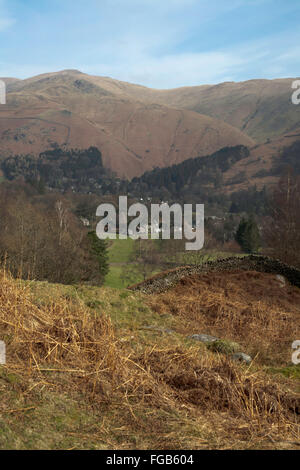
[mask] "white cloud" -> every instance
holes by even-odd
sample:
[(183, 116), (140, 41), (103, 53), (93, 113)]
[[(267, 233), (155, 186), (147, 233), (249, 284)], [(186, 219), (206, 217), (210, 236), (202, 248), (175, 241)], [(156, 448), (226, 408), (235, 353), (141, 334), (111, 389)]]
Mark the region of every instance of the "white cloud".
[(87, 73), (109, 76), (118, 79), (157, 88), (171, 88), (204, 84), (218, 83), (226, 81), (236, 81), (254, 78), (278, 78), (298, 75), (300, 50), (300, 33), (290, 36), (285, 34), (266, 38), (260, 41), (253, 41), (225, 49), (214, 50), (201, 53), (188, 53), (166, 54), (157, 57), (147, 49), (147, 43), (139, 43), (136, 48), (130, 48), (130, 54), (124, 54), (128, 50), (126, 44), (121, 45), (113, 63), (102, 62), (96, 66), (82, 65), (81, 69)]
[[(69, 68), (79, 69), (87, 73), (109, 76), (114, 78), (157, 88), (169, 88), (227, 81), (236, 81), (251, 78), (271, 78), (297, 75), (297, 63), (299, 70), (300, 44), (300, 33), (288, 30), (263, 39), (244, 43), (237, 37), (236, 42), (225, 47), (219, 46), (231, 25), (230, 21), (244, 21), (238, 10), (235, 17), (231, 12), (248, 5), (259, 12), (258, 5), (275, 4), (273, 0), (102, 0), (63, 0), (51, 0), (58, 6), (49, 10), (36, 8), (24, 20), (19, 17), (20, 35), (26, 39), (24, 48), (16, 30), (14, 46), (6, 54), (6, 64), (0, 62), (0, 75), (26, 77), (41, 73)], [(8, 1), (0, 0), (0, 29), (9, 27), (13, 21), (7, 10)], [(260, 35), (264, 34), (260, 26), (257, 31)], [(222, 20), (225, 13), (227, 23)], [(32, 47), (33, 54), (28, 54)], [(265, 14), (268, 9), (262, 9)]]
[[(169, 55), (158, 58), (150, 57), (145, 58), (141, 61), (133, 61), (129, 67), (124, 64), (109, 66), (103, 63), (97, 67), (97, 73), (110, 76), (134, 83), (142, 84), (156, 88), (167, 88), (192, 85), (222, 81), (228, 79), (231, 75), (233, 67), (240, 66), (246, 61), (240, 57), (224, 52), (197, 53)], [(92, 73), (92, 69), (88, 67), (83, 67), (86, 71)]]

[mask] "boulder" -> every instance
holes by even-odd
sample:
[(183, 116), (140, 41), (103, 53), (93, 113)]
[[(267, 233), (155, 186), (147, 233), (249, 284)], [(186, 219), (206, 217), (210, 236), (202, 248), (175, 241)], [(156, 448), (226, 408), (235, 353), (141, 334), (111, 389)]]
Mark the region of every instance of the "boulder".
[(240, 352), (232, 354), (231, 358), (235, 361), (240, 362), (245, 362), (246, 364), (250, 364), (252, 362), (252, 358), (248, 355), (244, 353)]
[(280, 282), (279, 283), (280, 288), (282, 288), (286, 286), (286, 282), (285, 278), (281, 275), (276, 275), (276, 279)]
[(215, 337), (210, 335), (204, 334), (195, 334), (193, 335), (188, 337), (188, 338), (193, 340), (198, 341), (205, 343), (212, 343), (219, 340)]

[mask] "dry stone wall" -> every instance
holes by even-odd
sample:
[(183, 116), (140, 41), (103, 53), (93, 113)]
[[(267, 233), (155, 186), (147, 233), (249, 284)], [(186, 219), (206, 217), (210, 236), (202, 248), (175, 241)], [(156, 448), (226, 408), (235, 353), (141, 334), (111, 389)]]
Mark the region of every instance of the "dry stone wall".
[(252, 255), (243, 257), (234, 257), (208, 262), (201, 265), (191, 265), (177, 268), (173, 270), (163, 272), (141, 283), (133, 285), (128, 289), (135, 291), (140, 291), (147, 294), (158, 293), (163, 292), (173, 287), (182, 279), (191, 275), (203, 273), (241, 270), (246, 271), (253, 271), (276, 274), (283, 276), (292, 284), (300, 288), (300, 270), (294, 267), (287, 265), (276, 259), (262, 256)]

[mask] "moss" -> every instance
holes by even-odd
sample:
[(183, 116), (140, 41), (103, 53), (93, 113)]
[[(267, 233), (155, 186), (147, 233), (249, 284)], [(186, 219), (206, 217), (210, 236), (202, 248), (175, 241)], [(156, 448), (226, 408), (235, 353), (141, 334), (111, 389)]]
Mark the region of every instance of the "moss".
[(8, 372), (6, 368), (0, 366), (0, 379), (4, 380), (7, 383), (12, 385), (21, 383), (22, 381), (21, 377), (13, 373)]
[(268, 369), (269, 372), (273, 374), (281, 374), (288, 378), (294, 379), (296, 380), (300, 380), (300, 364), (296, 365), (290, 365), (285, 367), (275, 368), (277, 367), (272, 367)]
[(238, 352), (240, 352), (242, 348), (239, 344), (226, 340), (218, 340), (207, 344), (207, 347), (210, 351), (219, 353), (224, 354), (232, 354)]
[(86, 306), (92, 309), (97, 309), (101, 307), (103, 305), (101, 301), (97, 300), (89, 300), (91, 301), (86, 301)]

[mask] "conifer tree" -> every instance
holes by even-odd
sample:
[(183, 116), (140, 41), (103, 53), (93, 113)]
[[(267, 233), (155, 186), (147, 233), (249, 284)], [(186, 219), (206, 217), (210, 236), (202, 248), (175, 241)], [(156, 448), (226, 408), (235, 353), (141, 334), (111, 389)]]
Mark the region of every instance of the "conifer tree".
[(109, 270), (109, 264), (108, 257), (107, 244), (105, 240), (102, 240), (98, 238), (96, 232), (92, 231), (88, 233), (88, 237), (90, 241), (91, 245), (91, 252), (96, 258), (98, 262), (99, 266), (99, 271), (104, 282), (104, 277), (108, 274)]
[(258, 251), (260, 247), (260, 235), (259, 230), (257, 224), (253, 215), (251, 215), (248, 219), (242, 218), (236, 233), (236, 237), (235, 238), (237, 242), (245, 252), (250, 253), (254, 253)]

